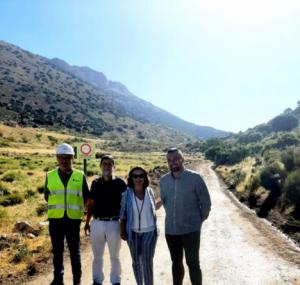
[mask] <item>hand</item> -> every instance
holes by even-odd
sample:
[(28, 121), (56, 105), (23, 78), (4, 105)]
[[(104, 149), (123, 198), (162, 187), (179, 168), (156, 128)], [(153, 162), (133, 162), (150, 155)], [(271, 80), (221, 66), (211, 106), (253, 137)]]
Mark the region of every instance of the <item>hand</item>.
[(121, 230), (120, 233), (121, 239), (125, 241), (127, 240), (127, 235), (126, 230)]
[(89, 223), (86, 223), (84, 227), (85, 236), (90, 236), (90, 232), (91, 232)]

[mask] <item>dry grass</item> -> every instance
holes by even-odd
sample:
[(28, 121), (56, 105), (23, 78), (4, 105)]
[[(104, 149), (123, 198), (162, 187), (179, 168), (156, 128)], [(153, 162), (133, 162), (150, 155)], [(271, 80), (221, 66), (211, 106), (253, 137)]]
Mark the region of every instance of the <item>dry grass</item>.
[[(50, 242), (47, 225), (40, 226), (40, 222), (45, 222), (47, 218), (46, 212), (42, 212), (46, 203), (40, 190), (43, 186), (45, 178), (45, 173), (56, 166), (55, 151), (55, 145), (64, 142), (68, 142), (74, 145), (83, 142), (88, 142), (94, 145), (102, 146), (106, 143), (101, 140), (89, 138), (76, 138), (72, 135), (50, 132), (43, 129), (24, 128), (18, 127), (10, 127), (0, 124), (0, 187), (4, 188), (11, 194), (21, 195), (25, 200), (21, 203), (4, 207), (0, 205), (0, 284), (5, 284), (5, 280), (9, 280), (10, 276), (17, 276), (23, 279), (41, 269), (43, 265), (36, 266), (37, 263), (47, 262), (51, 258), (50, 247)], [(116, 167), (115, 171), (116, 175), (125, 178), (132, 167), (138, 165), (142, 166), (149, 171), (158, 166), (166, 165), (164, 154), (156, 152), (125, 153), (102, 148), (100, 153), (110, 153), (116, 158)], [(13, 232), (14, 225), (18, 221), (28, 221), (39, 233), (36, 238), (32, 239), (23, 234)], [(92, 176), (88, 177), (89, 184), (100, 173), (99, 164), (99, 160), (91, 157), (88, 161), (88, 170), (92, 171)], [(83, 164), (81, 159), (74, 160), (74, 168), (81, 169)], [(8, 198), (8, 194), (3, 194), (0, 189), (0, 200)], [(38, 216), (38, 210), (42, 211)], [(10, 284), (18, 284), (14, 282)]]

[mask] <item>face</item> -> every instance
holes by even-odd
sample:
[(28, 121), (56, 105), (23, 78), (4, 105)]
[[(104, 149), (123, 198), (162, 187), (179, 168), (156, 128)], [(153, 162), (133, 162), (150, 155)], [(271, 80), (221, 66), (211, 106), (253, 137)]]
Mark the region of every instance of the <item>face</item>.
[(111, 177), (113, 173), (114, 165), (112, 161), (113, 160), (108, 159), (104, 159), (100, 165), (100, 167), (102, 171), (102, 175), (107, 177)]
[(59, 154), (61, 155), (57, 155), (57, 160), (59, 168), (61, 171), (66, 173), (71, 171), (72, 167), (73, 157), (72, 155)]
[(169, 168), (171, 172), (178, 172), (182, 170), (183, 168), (183, 164), (184, 160), (181, 154), (177, 152), (174, 152), (167, 154), (167, 160)]
[(143, 186), (145, 179), (145, 174), (142, 170), (136, 169), (138, 170), (134, 170), (132, 174), (132, 179), (135, 186)]

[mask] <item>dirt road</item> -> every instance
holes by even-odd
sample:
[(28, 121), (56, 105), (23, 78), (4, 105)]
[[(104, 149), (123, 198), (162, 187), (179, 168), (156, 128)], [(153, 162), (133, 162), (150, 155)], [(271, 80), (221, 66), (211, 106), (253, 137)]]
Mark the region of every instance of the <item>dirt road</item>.
[[(248, 285), (300, 284), (300, 251), (284, 236), (276, 230), (266, 221), (258, 218), (252, 212), (241, 205), (232, 197), (226, 191), (211, 168), (209, 163), (204, 163), (196, 168), (203, 176), (209, 188), (212, 200), (212, 209), (209, 219), (203, 224), (201, 240), (201, 261), (204, 280), (204, 285), (239, 285), (243, 284)], [(168, 251), (164, 237), (164, 209), (159, 209), (158, 214), (158, 222), (160, 229), (160, 233), (154, 261), (155, 285), (172, 285), (171, 264)], [(121, 250), (122, 264), (122, 285), (135, 285), (131, 266), (131, 260), (126, 243), (123, 241)], [(92, 284), (91, 271), (92, 253), (89, 247), (82, 255), (83, 271), (83, 285)], [(51, 281), (52, 275), (48, 274), (26, 284), (33, 285), (48, 285)], [(106, 250), (105, 257), (105, 271), (106, 279), (103, 285), (109, 285), (109, 258)], [(69, 261), (67, 261), (65, 272), (65, 285), (72, 285), (71, 279)], [(189, 285), (188, 273), (186, 269), (184, 285)]]

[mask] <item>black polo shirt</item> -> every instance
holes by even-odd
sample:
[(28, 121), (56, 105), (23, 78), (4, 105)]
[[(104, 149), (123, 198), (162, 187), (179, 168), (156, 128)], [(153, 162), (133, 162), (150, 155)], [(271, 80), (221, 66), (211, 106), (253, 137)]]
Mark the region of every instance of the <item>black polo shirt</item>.
[(110, 217), (119, 217), (122, 193), (126, 190), (127, 187), (125, 183), (121, 178), (115, 177), (108, 181), (105, 181), (101, 176), (92, 182), (90, 193), (90, 198), (94, 200), (93, 216), (97, 218)]

